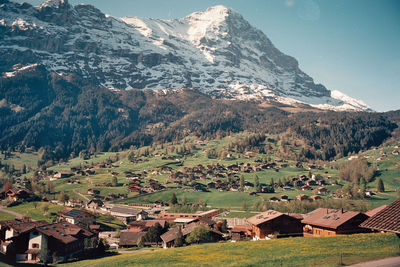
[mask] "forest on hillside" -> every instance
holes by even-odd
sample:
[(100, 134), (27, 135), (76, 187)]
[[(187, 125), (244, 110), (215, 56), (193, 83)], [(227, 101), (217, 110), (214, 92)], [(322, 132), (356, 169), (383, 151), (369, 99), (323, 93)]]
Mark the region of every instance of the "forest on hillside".
[(179, 140), (188, 135), (194, 135), (204, 139), (208, 139), (245, 131), (262, 134), (284, 134), (303, 141), (301, 158), (327, 160), (343, 156), (379, 145), (394, 133), (400, 120), (399, 112), (381, 113), (351, 112), (309, 112), (291, 113), (274, 106), (264, 107), (257, 102), (220, 99), (212, 98), (194, 90), (178, 90), (167, 93), (143, 90), (113, 91), (101, 86), (97, 86), (89, 79), (83, 79), (74, 75), (63, 76), (47, 72), (43, 67), (39, 66), (29, 71), (11, 78), (0, 78), (0, 149), (4, 151), (24, 151), (28, 149), (42, 150), (43, 160), (65, 159), (84, 151), (91, 153), (97, 151), (116, 151), (134, 146), (138, 147), (151, 144)]

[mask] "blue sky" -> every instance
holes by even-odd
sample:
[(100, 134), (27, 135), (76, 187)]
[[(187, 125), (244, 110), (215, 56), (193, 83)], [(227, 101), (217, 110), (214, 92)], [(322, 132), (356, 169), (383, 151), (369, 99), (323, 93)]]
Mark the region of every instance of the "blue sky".
[[(195, 11), (202, 11), (211, 6), (221, 4), (232, 8), (238, 12), (254, 26), (263, 31), (280, 51), (296, 58), (299, 62), (300, 68), (312, 77), (317, 83), (321, 83), (331, 90), (339, 90), (353, 97), (364, 101), (377, 111), (383, 111), (400, 109), (400, 1), (393, 0), (242, 0), (114, 0), (68, 0), (72, 4), (85, 3), (94, 5), (105, 13), (118, 17), (129, 16), (150, 17), (168, 19), (183, 17)], [(31, 0), (26, 2), (37, 4), (42, 1)]]

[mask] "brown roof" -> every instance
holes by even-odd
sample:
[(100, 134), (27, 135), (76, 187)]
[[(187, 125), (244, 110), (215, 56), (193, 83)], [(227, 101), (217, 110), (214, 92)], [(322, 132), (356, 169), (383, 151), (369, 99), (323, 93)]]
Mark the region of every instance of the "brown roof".
[(252, 228), (250, 225), (238, 225), (234, 227), (231, 231), (232, 232), (251, 232)]
[(400, 233), (400, 198), (391, 204), (374, 215), (365, 221), (360, 225), (362, 227), (380, 231), (385, 231), (389, 232)]
[(301, 222), (305, 224), (315, 225), (329, 228), (333, 229), (337, 229), (341, 225), (358, 215), (362, 213), (354, 211), (346, 211), (333, 209), (319, 208), (310, 213)]
[(252, 217), (247, 219), (247, 223), (248, 222), (253, 225), (258, 225), (263, 223), (274, 219), (279, 217), (283, 215), (283, 213), (276, 211), (272, 210), (268, 210), (268, 211), (263, 212)]
[(78, 240), (80, 235), (87, 237), (93, 236), (94, 234), (89, 231), (82, 228), (76, 225), (68, 223), (69, 222), (60, 222), (60, 223), (44, 225), (44, 226), (37, 227), (34, 229), (42, 233), (47, 236), (50, 236), (66, 244)]
[(119, 245), (126, 246), (126, 245), (130, 246), (134, 246), (137, 245), (139, 238), (145, 235), (147, 233), (145, 232), (126, 232), (124, 231), (120, 233), (120, 240)]
[(383, 205), (381, 206), (376, 208), (368, 211), (364, 214), (368, 215), (370, 217), (374, 216), (376, 214), (388, 206), (389, 205)]
[[(161, 234), (161, 239), (166, 243), (167, 243), (174, 240), (178, 236), (179, 228), (180, 227), (175, 227), (170, 230), (162, 235)], [(184, 236), (185, 236), (191, 233), (197, 225), (195, 223), (191, 223), (187, 225), (186, 226), (185, 228), (181, 228), (182, 234)]]
[(17, 219), (6, 221), (4, 221), (0, 222), (0, 223), (3, 227), (7, 227), (14, 230), (16, 233), (20, 234), (28, 231), (36, 227), (44, 225), (48, 225), (49, 223), (45, 221), (33, 221), (29, 218), (24, 218), (22, 219)]

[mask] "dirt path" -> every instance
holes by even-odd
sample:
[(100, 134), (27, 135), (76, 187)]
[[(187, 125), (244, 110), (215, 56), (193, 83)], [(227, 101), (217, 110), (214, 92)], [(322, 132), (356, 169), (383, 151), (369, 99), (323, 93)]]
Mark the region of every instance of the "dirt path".
[(390, 258), (389, 258), (378, 260), (360, 263), (349, 266), (350, 267), (396, 267), (400, 266), (400, 257), (392, 257)]
[(83, 198), (87, 201), (90, 201), (90, 199), (86, 197), (86, 196), (81, 193), (75, 191), (75, 189), (71, 190), (76, 194), (77, 194)]
[(22, 218), (23, 216), (22, 214), (6, 209), (6, 207), (2, 206), (0, 206), (0, 211), (10, 214), (18, 218)]

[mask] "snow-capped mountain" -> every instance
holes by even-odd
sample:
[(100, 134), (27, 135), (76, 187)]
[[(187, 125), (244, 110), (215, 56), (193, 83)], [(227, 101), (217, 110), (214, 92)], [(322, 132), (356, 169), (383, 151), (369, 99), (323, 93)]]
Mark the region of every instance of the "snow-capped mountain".
[(280, 52), (261, 31), (251, 26), (240, 14), (229, 8), (222, 6), (211, 7), (203, 12), (195, 12), (181, 19), (165, 20), (133, 17), (117, 18), (104, 14), (93, 6), (83, 4), (72, 6), (65, 0), (48, 0), (38, 7), (34, 7), (26, 3), (21, 4), (4, 0), (0, 1), (0, 72), (3, 77), (17, 73), (15, 64), (20, 64), (19, 69), (34, 64), (39, 64), (54, 72), (61, 73), (72, 72), (111, 89), (128, 90), (133, 88), (158, 90), (188, 88), (193, 88), (210, 95), (226, 98), (249, 99), (271, 99), (290, 104), (298, 102), (306, 103), (319, 108), (341, 110), (370, 110), (368, 106), (361, 101), (353, 99), (337, 91), (330, 92), (322, 85), (314, 83), (313, 79), (299, 69), (298, 62), (293, 58)]

